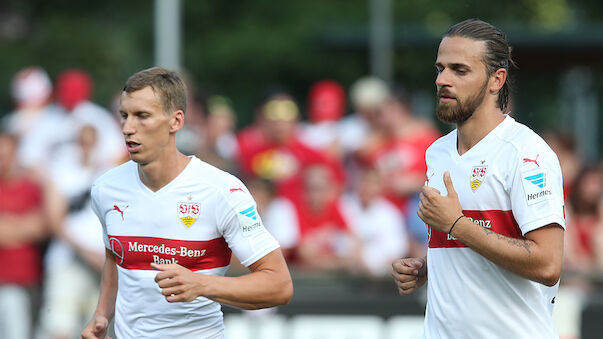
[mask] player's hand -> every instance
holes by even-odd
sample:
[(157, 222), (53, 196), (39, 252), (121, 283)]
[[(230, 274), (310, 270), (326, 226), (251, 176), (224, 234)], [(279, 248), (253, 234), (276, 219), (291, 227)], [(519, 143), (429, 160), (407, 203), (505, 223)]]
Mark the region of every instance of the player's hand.
[(107, 333), (109, 322), (107, 318), (103, 316), (94, 316), (92, 320), (88, 324), (81, 334), (81, 339), (111, 339), (111, 337), (105, 337)]
[(411, 294), (414, 291), (424, 285), (427, 279), (427, 266), (425, 258), (405, 258), (396, 260), (392, 264), (392, 275), (397, 286), (400, 294), (405, 295)]
[(449, 172), (445, 171), (443, 178), (445, 186), (448, 192), (448, 196), (442, 196), (438, 190), (432, 187), (423, 186), (419, 196), (420, 200), (418, 204), (419, 208), (417, 214), (426, 224), (439, 231), (447, 233), (452, 225), (458, 217), (462, 215), (462, 210), (457, 193), (454, 188)]
[(151, 267), (161, 272), (156, 275), (155, 280), (160, 288), (162, 293), (168, 302), (190, 302), (200, 296), (206, 296), (207, 282), (208, 275), (197, 274), (186, 268), (178, 264), (159, 264), (151, 263)]

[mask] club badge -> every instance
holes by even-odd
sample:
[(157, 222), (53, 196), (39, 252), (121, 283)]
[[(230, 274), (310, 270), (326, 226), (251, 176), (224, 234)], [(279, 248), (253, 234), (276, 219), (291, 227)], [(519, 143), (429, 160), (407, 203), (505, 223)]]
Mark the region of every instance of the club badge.
[(200, 203), (194, 202), (178, 202), (178, 216), (183, 223), (186, 227), (190, 227), (199, 217), (200, 213)]
[(486, 172), (487, 168), (487, 165), (484, 165), (480, 166), (474, 166), (472, 169), (471, 180), (470, 182), (472, 190), (475, 191), (481, 184), (485, 179)]

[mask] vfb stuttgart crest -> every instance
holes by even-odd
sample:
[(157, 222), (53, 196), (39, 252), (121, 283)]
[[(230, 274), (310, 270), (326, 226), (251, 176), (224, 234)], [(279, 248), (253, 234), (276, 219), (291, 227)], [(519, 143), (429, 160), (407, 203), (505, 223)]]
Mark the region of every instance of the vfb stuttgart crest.
[(486, 175), (487, 165), (483, 165), (481, 166), (475, 166), (472, 168), (471, 181), (471, 187), (474, 192), (481, 184), (484, 180)]
[(193, 202), (178, 202), (178, 216), (183, 223), (186, 227), (190, 227), (199, 217), (200, 211), (200, 204)]

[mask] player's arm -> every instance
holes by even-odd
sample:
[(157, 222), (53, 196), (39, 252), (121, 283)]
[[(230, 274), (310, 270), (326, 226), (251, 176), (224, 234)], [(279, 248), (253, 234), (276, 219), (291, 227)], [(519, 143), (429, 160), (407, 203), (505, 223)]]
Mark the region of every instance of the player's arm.
[(104, 339), (107, 331), (110, 320), (113, 318), (115, 310), (115, 303), (118, 284), (116, 263), (114, 255), (110, 250), (106, 249), (105, 256), (105, 261), (102, 272), (99, 300), (95, 311), (93, 317), (81, 334), (82, 339), (95, 339), (99, 338)]
[(564, 230), (559, 224), (550, 224), (527, 233), (524, 240), (504, 236), (476, 224), (463, 217), (454, 228), (452, 235), (474, 250), (498, 265), (525, 278), (535, 281), (548, 286), (556, 285), (560, 277), (562, 265)]
[(152, 267), (161, 271), (155, 279), (162, 291), (168, 302), (180, 302), (191, 301), (198, 297), (203, 296), (224, 304), (245, 309), (257, 309), (271, 307), (286, 304), (290, 301), (293, 293), (293, 285), (287, 266), (280, 249), (275, 249), (249, 266), (250, 273), (237, 277), (226, 277), (197, 274), (177, 264), (160, 265), (152, 263)]
[[(462, 214), (462, 209), (448, 171), (444, 175), (444, 182), (448, 192), (448, 196), (442, 196), (439, 191), (431, 187), (424, 186), (421, 191), (418, 215), (425, 222), (438, 231), (449, 233), (458, 240), (496, 264), (510, 271), (527, 279), (549, 286), (555, 285), (558, 281), (561, 273), (563, 250), (564, 229), (559, 224), (549, 224), (525, 234), (525, 238), (519, 239), (504, 236), (476, 224), (464, 217), (459, 218)], [(454, 229), (450, 230), (455, 221)]]
[(214, 277), (222, 279), (216, 279), (213, 291), (208, 294), (209, 298), (218, 302), (245, 309), (255, 309), (264, 308), (287, 304), (291, 300), (293, 293), (293, 286), (289, 271), (280, 249), (276, 249), (249, 266), (250, 273), (237, 277)]

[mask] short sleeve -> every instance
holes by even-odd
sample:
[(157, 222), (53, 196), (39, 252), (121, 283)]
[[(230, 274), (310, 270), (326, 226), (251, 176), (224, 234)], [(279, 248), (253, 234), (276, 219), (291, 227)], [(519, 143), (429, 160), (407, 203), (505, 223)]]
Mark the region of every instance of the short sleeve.
[(257, 211), (257, 206), (253, 198), (243, 183), (236, 179), (233, 184), (234, 189), (224, 189), (224, 192), (220, 191), (217, 196), (216, 211), (216, 220), (218, 227), (227, 243), (241, 263), (245, 266), (249, 266), (266, 255), (279, 247), (278, 243), (274, 238), (266, 229)]
[(108, 237), (106, 225), (104, 215), (102, 212), (102, 206), (100, 202), (100, 186), (95, 183), (91, 189), (91, 205), (92, 209), (96, 215), (100, 222), (102, 227), (103, 240), (106, 248), (111, 249), (110, 244)]
[(555, 223), (565, 228), (563, 189), (562, 177), (559, 162), (556, 155), (543, 140), (539, 138), (526, 143), (524, 148), (520, 149), (515, 160), (513, 175), (510, 187), (510, 196), (513, 214), (521, 230), (523, 235), (538, 228)]

